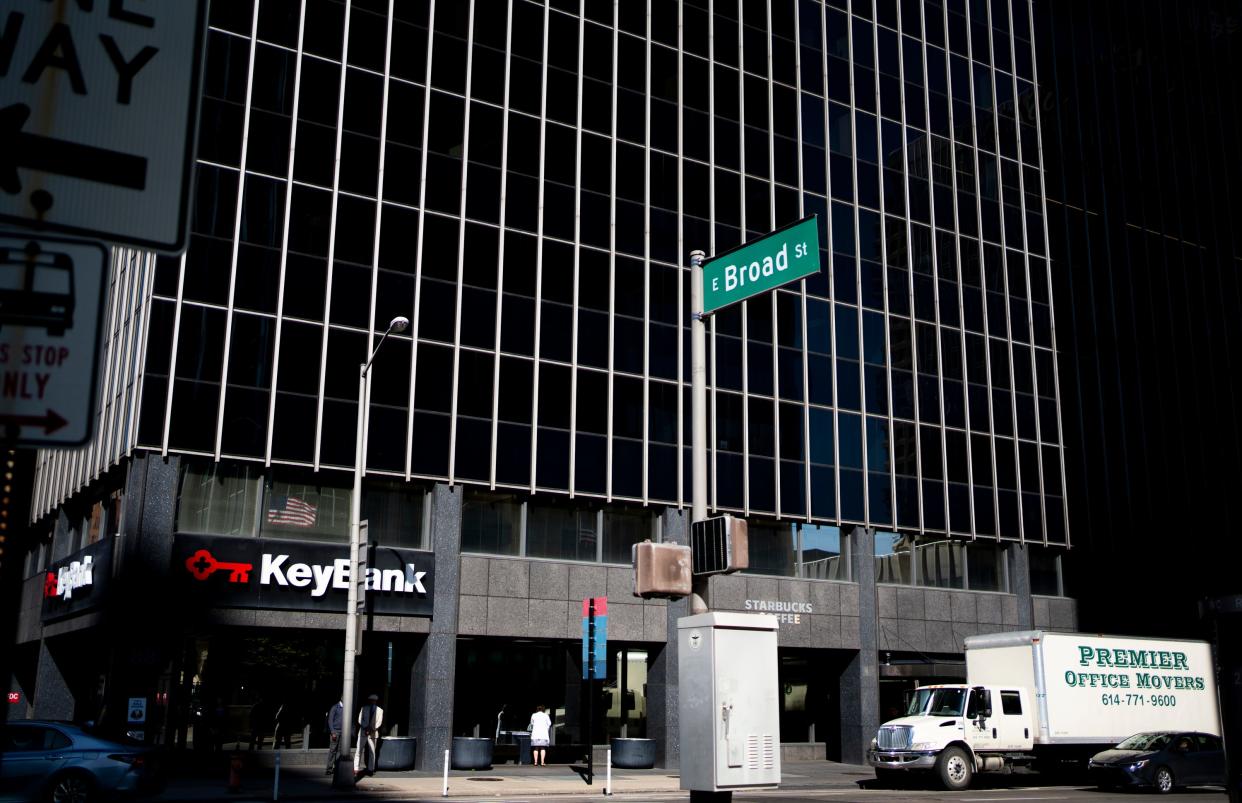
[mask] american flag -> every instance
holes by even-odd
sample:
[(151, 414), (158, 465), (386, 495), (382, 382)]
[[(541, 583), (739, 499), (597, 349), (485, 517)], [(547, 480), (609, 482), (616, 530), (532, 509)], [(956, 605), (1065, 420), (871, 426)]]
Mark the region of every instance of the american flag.
[(273, 498), (267, 513), (267, 523), (297, 527), (312, 527), (316, 524), (317, 506), (295, 496), (278, 496)]

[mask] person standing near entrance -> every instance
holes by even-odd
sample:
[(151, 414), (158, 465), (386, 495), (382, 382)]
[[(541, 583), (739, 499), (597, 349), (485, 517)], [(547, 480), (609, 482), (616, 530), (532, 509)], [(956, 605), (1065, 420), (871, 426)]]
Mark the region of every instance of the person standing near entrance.
[(361, 708), (358, 718), (359, 730), (357, 748), (354, 759), (355, 778), (374, 774), (377, 764), (377, 753), (379, 741), (379, 730), (383, 720), (383, 709), (378, 706), (378, 695), (372, 693), (367, 699), (368, 703)]
[(343, 702), (340, 701), (330, 708), (326, 715), (327, 728), (330, 735), (330, 743), (325, 774), (330, 775), (334, 774), (336, 764), (340, 756), (341, 749), (340, 740), (344, 717), (344, 711)]
[(546, 752), (550, 740), (551, 720), (542, 705), (538, 705), (530, 720), (528, 727), (530, 734), (533, 764), (546, 767)]

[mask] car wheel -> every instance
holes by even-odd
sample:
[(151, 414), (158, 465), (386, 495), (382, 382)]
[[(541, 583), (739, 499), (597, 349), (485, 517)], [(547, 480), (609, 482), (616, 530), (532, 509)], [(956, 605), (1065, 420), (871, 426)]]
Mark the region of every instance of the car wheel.
[(970, 759), (966, 752), (960, 747), (952, 746), (943, 751), (937, 760), (936, 770), (940, 780), (945, 789), (952, 791), (959, 791), (969, 788), (973, 773), (973, 767)]
[(69, 772), (56, 777), (48, 789), (47, 800), (51, 803), (89, 803), (94, 797), (94, 783), (91, 777), (79, 772)]
[(1160, 793), (1164, 794), (1173, 791), (1175, 785), (1174, 776), (1169, 768), (1162, 766), (1157, 768), (1154, 774), (1153, 779), (1156, 790)]

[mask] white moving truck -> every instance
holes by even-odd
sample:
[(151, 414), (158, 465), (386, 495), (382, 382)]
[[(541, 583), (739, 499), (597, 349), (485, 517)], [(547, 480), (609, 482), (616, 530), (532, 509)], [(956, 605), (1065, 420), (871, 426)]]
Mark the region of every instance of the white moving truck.
[(1205, 642), (1029, 631), (966, 637), (967, 685), (930, 685), (914, 691), (904, 716), (883, 724), (867, 755), (879, 780), (894, 779), (900, 773), (932, 770), (947, 789), (967, 789), (975, 772), (1006, 771), (1018, 765), (1082, 761), (1138, 732), (1162, 730), (1195, 731), (1218, 735), (1221, 731), (1211, 649)]

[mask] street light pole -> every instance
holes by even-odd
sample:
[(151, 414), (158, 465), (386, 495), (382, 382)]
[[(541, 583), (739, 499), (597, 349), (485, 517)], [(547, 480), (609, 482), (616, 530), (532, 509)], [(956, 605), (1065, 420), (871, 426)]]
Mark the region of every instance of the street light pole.
[(407, 318), (400, 316), (393, 318), (366, 362), (360, 365), (354, 479), (351, 501), (350, 551), (350, 580), (348, 588), (342, 694), (343, 714), (338, 756), (332, 784), (337, 788), (352, 788), (354, 781), (350, 749), (352, 733), (356, 658), (359, 634), (361, 590), (365, 581), (359, 570), (362, 491), (367, 413), (369, 408), (368, 385), (370, 367), (385, 339), (392, 332), (403, 332), (410, 326)]

